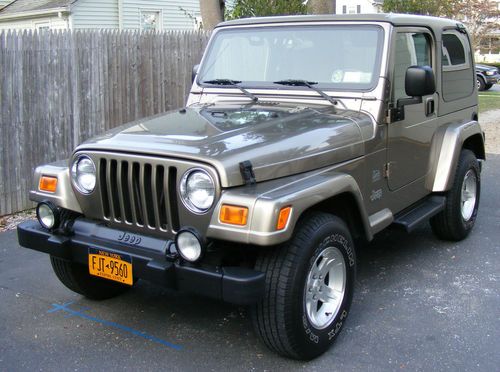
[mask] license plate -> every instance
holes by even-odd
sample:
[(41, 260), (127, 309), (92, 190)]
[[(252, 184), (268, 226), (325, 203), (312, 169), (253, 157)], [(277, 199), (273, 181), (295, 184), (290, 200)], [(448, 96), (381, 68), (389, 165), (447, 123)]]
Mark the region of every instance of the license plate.
[(130, 256), (117, 254), (93, 248), (89, 248), (88, 260), (89, 272), (92, 275), (129, 285), (133, 284), (132, 264), (132, 260)]

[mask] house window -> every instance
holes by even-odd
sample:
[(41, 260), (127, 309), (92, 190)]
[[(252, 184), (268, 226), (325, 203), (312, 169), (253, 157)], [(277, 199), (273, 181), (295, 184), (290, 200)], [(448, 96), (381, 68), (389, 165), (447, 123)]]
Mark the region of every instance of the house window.
[(356, 14), (357, 12), (357, 7), (359, 6), (353, 5), (349, 5), (347, 13), (350, 14)]
[(143, 10), (142, 9), (140, 13), (141, 29), (143, 31), (157, 31), (161, 30), (161, 22), (160, 11)]
[(38, 23), (35, 23), (35, 28), (38, 30), (49, 30), (50, 28), (50, 23), (48, 22), (42, 22)]
[(342, 9), (343, 14), (346, 14), (347, 12), (347, 7), (348, 6), (344, 5), (343, 4)]
[(361, 5), (357, 5), (357, 13), (360, 14), (361, 12)]

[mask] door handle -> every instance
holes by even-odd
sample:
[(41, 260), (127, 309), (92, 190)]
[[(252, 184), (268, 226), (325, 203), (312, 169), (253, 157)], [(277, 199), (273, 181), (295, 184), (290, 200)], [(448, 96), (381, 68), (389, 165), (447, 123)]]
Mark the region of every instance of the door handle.
[(435, 103), (433, 98), (430, 98), (426, 100), (425, 111), (425, 113), (427, 117), (433, 115), (435, 111)]

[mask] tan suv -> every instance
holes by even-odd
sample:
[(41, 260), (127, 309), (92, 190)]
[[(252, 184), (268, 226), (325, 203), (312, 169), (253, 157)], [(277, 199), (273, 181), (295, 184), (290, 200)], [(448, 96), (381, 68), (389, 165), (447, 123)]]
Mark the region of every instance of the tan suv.
[(77, 146), (70, 161), (37, 167), (31, 199), (37, 202), (38, 221), (24, 223), (18, 229), (20, 245), (48, 253), (57, 277), (70, 289), (92, 299), (110, 298), (130, 288), (138, 279), (235, 303), (249, 305), (256, 333), (270, 349), (289, 357), (308, 360), (321, 354), (332, 344), (347, 319), (353, 294), (358, 243), (392, 225), (411, 231), (417, 224), (429, 220), (438, 239), (463, 240), (475, 224), (479, 201), (481, 160), (485, 160), (484, 137), (478, 122), (477, 89), (469, 37), (463, 25), (451, 20), (417, 16), (381, 15), (309, 16), (246, 19), (222, 23), (215, 29), (200, 66), (196, 68), (193, 85), (186, 108), (134, 122)]

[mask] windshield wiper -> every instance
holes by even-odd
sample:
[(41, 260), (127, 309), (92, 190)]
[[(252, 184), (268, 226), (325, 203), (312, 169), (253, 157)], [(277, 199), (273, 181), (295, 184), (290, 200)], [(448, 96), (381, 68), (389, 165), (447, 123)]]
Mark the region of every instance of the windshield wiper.
[(227, 86), (236, 88), (243, 92), (247, 97), (251, 98), (253, 102), (257, 102), (258, 101), (258, 97), (253, 94), (242, 87), (238, 85), (241, 81), (219, 78), (220, 79), (216, 79), (203, 81), (201, 82), (205, 84), (220, 85)]
[(319, 94), (324, 98), (334, 105), (338, 105), (338, 101), (331, 97), (321, 90), (313, 86), (313, 85), (318, 84), (317, 82), (295, 79), (285, 79), (287, 80), (283, 80), (272, 82), (275, 84), (285, 85), (290, 86), (304, 86), (309, 88), (313, 90)]

